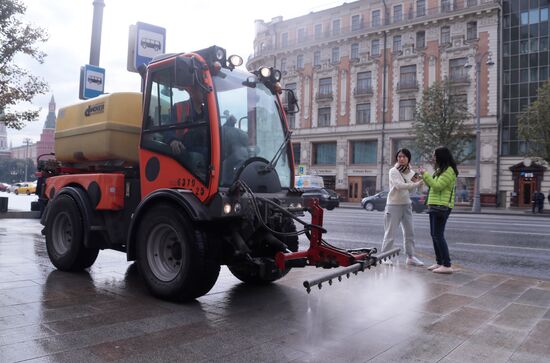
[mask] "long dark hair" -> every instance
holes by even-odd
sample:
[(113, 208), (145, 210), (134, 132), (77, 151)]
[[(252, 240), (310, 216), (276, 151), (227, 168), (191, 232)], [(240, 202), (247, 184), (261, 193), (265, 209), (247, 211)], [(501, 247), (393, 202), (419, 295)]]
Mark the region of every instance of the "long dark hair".
[(449, 166), (454, 170), (456, 177), (459, 174), (456, 163), (454, 159), (450, 150), (446, 147), (442, 146), (435, 149), (435, 159), (436, 175), (441, 175)]
[(397, 163), (398, 159), (398, 155), (401, 153), (405, 155), (408, 159), (408, 164), (410, 164), (411, 160), (411, 153), (408, 149), (404, 148), (402, 148), (398, 150), (395, 155), (395, 160)]

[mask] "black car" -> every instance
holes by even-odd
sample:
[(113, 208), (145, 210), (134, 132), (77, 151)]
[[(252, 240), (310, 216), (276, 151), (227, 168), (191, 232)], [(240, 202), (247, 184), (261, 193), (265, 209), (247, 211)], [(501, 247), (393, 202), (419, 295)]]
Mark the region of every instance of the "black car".
[[(371, 196), (363, 198), (361, 202), (361, 206), (365, 209), (369, 211), (375, 210), (382, 211), (384, 210), (387, 202), (388, 191), (383, 191)], [(422, 213), (426, 209), (425, 200), (425, 195), (416, 193), (411, 193), (410, 196), (413, 211), (418, 213)]]
[(319, 199), (319, 203), (322, 208), (326, 208), (328, 210), (332, 210), (339, 206), (339, 195), (334, 191), (329, 189), (323, 188), (304, 188), (304, 192), (303, 192), (302, 196), (305, 200), (315, 198)]

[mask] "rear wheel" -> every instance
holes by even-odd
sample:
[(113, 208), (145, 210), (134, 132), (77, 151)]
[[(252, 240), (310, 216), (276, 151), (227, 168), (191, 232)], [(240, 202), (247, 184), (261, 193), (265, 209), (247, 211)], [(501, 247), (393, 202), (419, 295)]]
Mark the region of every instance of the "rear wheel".
[(28, 195), (32, 194), (31, 193), (30, 190), (27, 190), (26, 193)]
[(69, 195), (60, 195), (51, 202), (50, 211), (46, 225), (46, 245), (49, 258), (56, 268), (63, 271), (79, 271), (89, 267), (95, 262), (99, 252), (99, 248), (86, 248), (84, 245), (84, 231), (81, 213), (75, 201)]
[(209, 244), (204, 233), (193, 228), (187, 217), (181, 212), (170, 206), (159, 206), (154, 208), (143, 218), (138, 233), (138, 266), (151, 292), (157, 297), (179, 301), (192, 300), (205, 294), (213, 287), (219, 275), (220, 265), (215, 252), (215, 247)]

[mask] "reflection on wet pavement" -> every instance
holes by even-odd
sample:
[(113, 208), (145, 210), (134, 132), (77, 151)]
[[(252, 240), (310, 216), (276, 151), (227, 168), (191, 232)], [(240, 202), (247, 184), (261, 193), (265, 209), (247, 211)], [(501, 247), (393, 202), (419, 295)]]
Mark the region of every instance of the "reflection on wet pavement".
[(217, 283), (209, 294), (190, 304), (177, 304), (156, 299), (147, 292), (134, 263), (128, 262), (122, 252), (102, 251), (93, 267), (84, 273), (66, 273), (55, 270), (49, 261), (38, 220), (0, 220), (0, 362), (74, 362), (199, 361), (250, 362), (265, 361), (288, 362), (363, 362), (367, 361), (390, 362), (466, 362), (470, 361), (511, 362), (547, 361), (550, 354), (550, 282), (466, 271), (444, 276), (399, 264), (377, 268), (307, 294), (302, 286), (303, 280), (324, 274), (326, 270), (296, 269), (272, 286), (255, 287), (242, 284), (224, 268)]

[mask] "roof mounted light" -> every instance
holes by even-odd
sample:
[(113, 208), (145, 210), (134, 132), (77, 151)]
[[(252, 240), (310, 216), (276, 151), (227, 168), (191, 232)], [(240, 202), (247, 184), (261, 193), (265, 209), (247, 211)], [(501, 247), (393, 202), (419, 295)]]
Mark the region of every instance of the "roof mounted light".
[(217, 47), (216, 51), (215, 56), (218, 61), (222, 61), (224, 59), (225, 55), (224, 49)]
[(237, 55), (232, 55), (228, 57), (228, 64), (229, 62), (230, 66), (235, 67), (241, 66), (243, 63), (243, 58)]
[(259, 71), (260, 75), (265, 78), (269, 78), (271, 75), (271, 69), (267, 67), (261, 67)]

